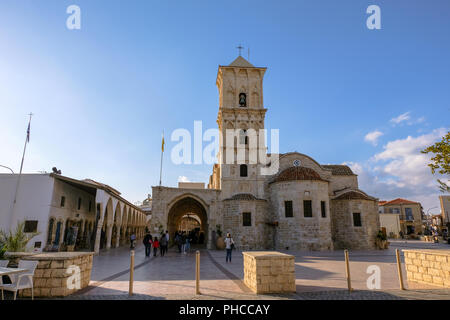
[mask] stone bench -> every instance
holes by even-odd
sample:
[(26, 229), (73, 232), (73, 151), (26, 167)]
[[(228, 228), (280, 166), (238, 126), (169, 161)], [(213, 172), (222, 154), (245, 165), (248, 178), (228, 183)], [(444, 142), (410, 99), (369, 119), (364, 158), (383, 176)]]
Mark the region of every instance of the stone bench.
[[(49, 253), (39, 253), (20, 258), (24, 260), (39, 261), (33, 277), (34, 297), (63, 297), (74, 293), (88, 286), (90, 281), (92, 266), (94, 252), (53, 252)], [(80, 274), (80, 284), (79, 288), (76, 287), (73, 275), (76, 268), (72, 266), (79, 266)], [(31, 297), (31, 289), (25, 289), (18, 292), (22, 297)]]
[(408, 282), (414, 282), (437, 286), (446, 288), (450, 288), (450, 250), (424, 250), (403, 250), (405, 259), (405, 264)]
[(271, 293), (289, 293), (296, 292), (294, 256), (273, 251), (255, 251), (253, 252), (243, 252), (244, 262), (244, 282), (253, 292), (258, 294)]

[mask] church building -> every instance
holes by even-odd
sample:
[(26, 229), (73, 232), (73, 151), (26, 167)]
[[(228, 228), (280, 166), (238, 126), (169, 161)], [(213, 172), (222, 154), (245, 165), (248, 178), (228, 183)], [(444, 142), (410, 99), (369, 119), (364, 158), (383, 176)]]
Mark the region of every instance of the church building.
[[(266, 67), (256, 67), (240, 56), (227, 66), (219, 66), (216, 81), (219, 93), (218, 127), (221, 135), (218, 158), (218, 163), (214, 165), (207, 189), (191, 188), (187, 185), (182, 188), (175, 188), (158, 186), (153, 188), (152, 219), (152, 232), (169, 231), (172, 241), (174, 232), (180, 229), (183, 219), (196, 216), (207, 247), (213, 250), (218, 232), (231, 233), (238, 250), (329, 250), (346, 248), (351, 249), (374, 249), (377, 234), (379, 230), (378, 200), (359, 189), (357, 176), (347, 165), (324, 165), (307, 155), (295, 152), (269, 155), (270, 163), (252, 160), (251, 154), (267, 154), (267, 148), (258, 141), (264, 141), (260, 130), (265, 128), (265, 110), (263, 100), (263, 81)], [(267, 166), (276, 167), (277, 171), (262, 174)], [(238, 133), (230, 136), (229, 131)], [(244, 156), (239, 157), (240, 150)]]

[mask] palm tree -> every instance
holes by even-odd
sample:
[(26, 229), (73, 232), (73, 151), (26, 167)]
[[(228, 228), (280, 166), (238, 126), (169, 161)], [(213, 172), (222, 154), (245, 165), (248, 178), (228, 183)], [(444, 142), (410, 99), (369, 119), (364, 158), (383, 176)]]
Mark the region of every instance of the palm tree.
[(0, 243), (4, 244), (4, 248), (9, 252), (24, 252), (28, 251), (27, 245), (30, 240), (34, 237), (39, 234), (39, 232), (25, 233), (24, 230), (25, 222), (18, 222), (16, 229), (14, 233), (10, 230), (10, 232), (0, 231)]

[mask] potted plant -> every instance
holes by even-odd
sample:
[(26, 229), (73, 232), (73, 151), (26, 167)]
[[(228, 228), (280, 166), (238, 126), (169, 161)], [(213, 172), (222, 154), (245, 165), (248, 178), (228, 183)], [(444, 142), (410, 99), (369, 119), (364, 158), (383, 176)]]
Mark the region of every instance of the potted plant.
[(0, 243), (3, 243), (3, 250), (5, 250), (4, 256), (10, 261), (9, 266), (12, 267), (17, 266), (19, 261), (21, 257), (28, 255), (33, 254), (28, 252), (27, 244), (32, 238), (39, 234), (38, 232), (26, 233), (24, 231), (25, 222), (19, 222), (14, 233), (10, 230), (10, 232), (0, 231)]
[(222, 236), (222, 234), (221, 225), (219, 224), (217, 225), (216, 226), (216, 233), (217, 237), (216, 242), (216, 247), (218, 250), (222, 250), (225, 249), (225, 242)]
[(386, 235), (380, 230), (377, 235), (377, 245), (379, 249), (386, 249), (388, 248), (388, 244)]

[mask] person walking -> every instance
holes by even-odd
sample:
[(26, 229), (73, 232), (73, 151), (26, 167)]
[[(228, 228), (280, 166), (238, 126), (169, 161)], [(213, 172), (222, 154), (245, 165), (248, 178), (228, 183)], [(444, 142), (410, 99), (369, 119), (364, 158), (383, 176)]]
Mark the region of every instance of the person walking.
[(158, 256), (157, 255), (158, 248), (160, 247), (160, 244), (157, 237), (155, 237), (153, 243), (154, 253), (154, 257)]
[(190, 240), (190, 236), (189, 234), (186, 238), (185, 245), (185, 253), (189, 253), (190, 249), (190, 244), (191, 238)]
[(163, 257), (167, 251), (167, 239), (164, 233), (162, 237), (161, 236), (160, 245), (160, 251), (161, 257)]
[(132, 233), (130, 237), (130, 249), (134, 249), (135, 247), (136, 236), (135, 233)]
[(167, 254), (168, 250), (169, 242), (170, 238), (168, 230), (167, 229), (165, 234), (167, 243), (166, 252)]
[(179, 252), (180, 254), (182, 251), (182, 239), (181, 232), (178, 232), (176, 238), (177, 236), (176, 240), (177, 239), (176, 241)]
[(226, 262), (228, 262), (228, 259), (231, 264), (232, 252), (232, 251), (234, 247), (234, 242), (232, 238), (231, 237), (230, 233), (227, 233), (227, 236), (225, 240), (226, 248)]
[(145, 256), (148, 257), (150, 256), (152, 244), (152, 235), (151, 237), (150, 233), (147, 233), (144, 238), (143, 241), (143, 243), (145, 247)]
[(186, 236), (184, 231), (183, 230), (181, 237), (181, 242), (182, 246), (181, 251), (183, 253), (187, 253), (185, 252), (186, 240)]

